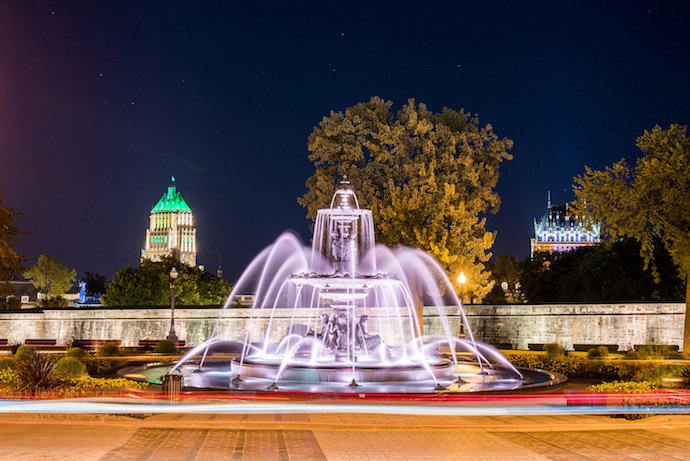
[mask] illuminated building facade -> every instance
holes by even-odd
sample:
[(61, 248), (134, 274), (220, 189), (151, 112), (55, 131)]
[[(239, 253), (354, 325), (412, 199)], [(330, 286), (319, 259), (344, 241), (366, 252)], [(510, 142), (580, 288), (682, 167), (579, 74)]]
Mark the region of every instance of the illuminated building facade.
[(562, 205), (552, 205), (549, 194), (546, 212), (539, 222), (534, 219), (534, 236), (531, 240), (531, 257), (538, 251), (545, 252), (565, 252), (581, 247), (594, 245), (600, 243), (600, 224), (595, 224), (588, 230), (583, 221), (569, 209), (568, 204)]
[(167, 257), (173, 256), (182, 262), (192, 266), (196, 266), (196, 230), (193, 226), (193, 218), (192, 211), (175, 187), (175, 180), (173, 176), (172, 184), (151, 211), (149, 228), (146, 232), (145, 248), (141, 251), (141, 260), (147, 259), (155, 262)]

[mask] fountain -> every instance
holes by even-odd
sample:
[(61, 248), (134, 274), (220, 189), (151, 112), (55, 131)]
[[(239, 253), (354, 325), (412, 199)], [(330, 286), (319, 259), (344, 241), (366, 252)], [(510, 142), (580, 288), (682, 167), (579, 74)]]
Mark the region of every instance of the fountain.
[[(414, 392), (504, 390), (555, 383), (559, 378), (549, 373), (517, 369), (493, 347), (475, 340), (459, 301), (448, 278), (435, 260), (420, 250), (406, 248), (395, 251), (375, 243), (372, 211), (360, 208), (356, 195), (345, 178), (335, 193), (329, 208), (318, 210), (311, 247), (305, 247), (292, 233), (285, 233), (255, 258), (238, 281), (223, 308), (224, 313), (238, 294), (255, 293), (242, 336), (228, 339), (228, 332), (222, 332), (222, 314), (209, 339), (189, 352), (172, 369), (183, 373), (186, 387), (249, 390), (276, 390), (318, 392)], [(424, 336), (420, 323), (423, 307), (434, 314), (440, 323), (438, 334)], [(455, 306), (461, 317), (463, 335), (452, 334), (446, 314), (446, 306)]]

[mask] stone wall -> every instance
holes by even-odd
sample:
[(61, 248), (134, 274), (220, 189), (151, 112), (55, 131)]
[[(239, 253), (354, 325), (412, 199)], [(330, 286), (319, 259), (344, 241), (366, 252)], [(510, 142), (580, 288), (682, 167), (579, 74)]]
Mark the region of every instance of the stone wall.
[(634, 345), (651, 343), (677, 345), (682, 348), (683, 327), (685, 311), (685, 303), (620, 303), (618, 304), (569, 304), (547, 305), (510, 305), (494, 306), (486, 305), (466, 306), (465, 310), (475, 335), (485, 341), (492, 343), (508, 342), (518, 349), (526, 349), (529, 343), (557, 343), (568, 349), (572, 349), (572, 344), (617, 344), (620, 350), (630, 350)]
[[(464, 307), (476, 339), (492, 343), (511, 343), (515, 348), (526, 349), (529, 343), (558, 343), (571, 350), (573, 344), (617, 344), (619, 349), (626, 350), (637, 344), (653, 343), (681, 345), (685, 303), (628, 303), (624, 304), (492, 305), (473, 305)], [(135, 347), (140, 339), (161, 339), (167, 336), (170, 324), (170, 309), (166, 307), (151, 308), (76, 309), (50, 309), (21, 312), (0, 312), (0, 338), (6, 338), (11, 343), (22, 342), (27, 339), (57, 339), (58, 344), (67, 345), (73, 339), (119, 340), (124, 347)], [(320, 313), (304, 309), (278, 309), (271, 315), (270, 309), (253, 313), (250, 308), (229, 308), (223, 312), (217, 333), (226, 339), (243, 340), (247, 332), (248, 322), (252, 315), (260, 318), (260, 325), (274, 324), (277, 337), (285, 334), (291, 321), (318, 329)], [(198, 345), (210, 336), (222, 311), (219, 307), (177, 307), (175, 311), (176, 334), (189, 345)], [(425, 308), (424, 333), (434, 335), (447, 331), (457, 336), (461, 323), (461, 315), (457, 308), (447, 308), (445, 319), (433, 308)], [(384, 336), (400, 335), (400, 328), (390, 322), (381, 322), (375, 312), (368, 312), (370, 319), (368, 325), (371, 333), (382, 331)]]

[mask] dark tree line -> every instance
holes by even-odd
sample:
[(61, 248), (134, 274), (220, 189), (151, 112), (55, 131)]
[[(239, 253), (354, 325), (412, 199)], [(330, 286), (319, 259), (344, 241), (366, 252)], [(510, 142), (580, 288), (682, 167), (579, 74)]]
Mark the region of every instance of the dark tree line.
[[(622, 239), (614, 242), (608, 242), (566, 253), (537, 253), (533, 259), (527, 258), (521, 261), (498, 259), (492, 265), (496, 282), (494, 288), (483, 302), (488, 303), (516, 302), (510, 296), (514, 289), (514, 280), (519, 280), (518, 290), (526, 303), (579, 302), (679, 301), (684, 299), (684, 281), (667, 250), (658, 242), (653, 246), (656, 273), (649, 267), (645, 267), (645, 261), (640, 255), (640, 243), (633, 239)], [(508, 298), (500, 286), (502, 281), (509, 281)]]

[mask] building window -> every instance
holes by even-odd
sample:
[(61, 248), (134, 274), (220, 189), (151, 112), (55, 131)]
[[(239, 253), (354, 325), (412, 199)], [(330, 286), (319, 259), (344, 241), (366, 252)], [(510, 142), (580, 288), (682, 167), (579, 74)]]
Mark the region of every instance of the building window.
[(26, 304), (24, 303), (29, 303), (29, 296), (27, 295), (22, 295), (21, 298), (21, 303)]

